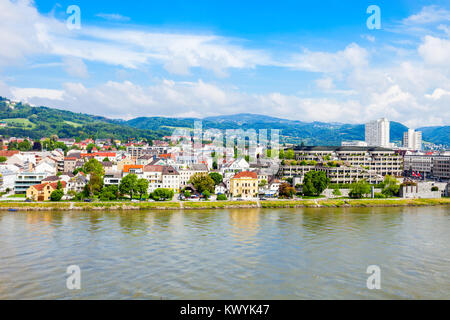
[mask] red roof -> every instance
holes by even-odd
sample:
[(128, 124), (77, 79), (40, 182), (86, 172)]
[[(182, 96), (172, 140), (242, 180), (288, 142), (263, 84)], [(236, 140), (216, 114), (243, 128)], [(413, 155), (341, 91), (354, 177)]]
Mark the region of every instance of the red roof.
[(163, 166), (159, 165), (146, 165), (143, 167), (143, 171), (148, 172), (162, 172), (163, 170)]
[[(58, 182), (55, 182), (51, 183), (45, 183), (32, 186), (39, 191), (43, 190), (47, 185), (50, 185), (53, 189), (57, 189)], [(63, 188), (67, 187), (66, 186), (66, 182), (64, 181), (60, 181), (62, 185)]]
[(257, 179), (257, 174), (256, 172), (244, 171), (242, 172), (240, 172), (234, 175), (233, 179), (244, 178), (250, 178)]
[(0, 152), (0, 156), (6, 157), (10, 157), (14, 155), (19, 153), (19, 151), (17, 150), (3, 150), (1, 151)]

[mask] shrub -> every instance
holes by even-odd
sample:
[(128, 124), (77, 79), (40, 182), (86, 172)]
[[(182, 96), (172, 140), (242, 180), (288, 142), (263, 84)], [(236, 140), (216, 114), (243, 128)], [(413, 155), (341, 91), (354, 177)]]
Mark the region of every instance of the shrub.
[(218, 201), (222, 201), (227, 200), (227, 198), (225, 194), (219, 194), (218, 196), (217, 194), (217, 199)]
[(64, 195), (64, 194), (63, 190), (59, 189), (58, 189), (54, 191), (50, 194), (50, 200), (53, 201), (60, 201)]

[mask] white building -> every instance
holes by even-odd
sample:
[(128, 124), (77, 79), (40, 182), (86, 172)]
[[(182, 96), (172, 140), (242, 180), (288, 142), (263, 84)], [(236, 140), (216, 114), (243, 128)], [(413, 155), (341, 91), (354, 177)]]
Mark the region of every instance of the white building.
[(403, 140), (403, 147), (407, 148), (409, 150), (415, 150), (419, 151), (422, 150), (422, 132), (420, 131), (416, 131), (413, 129), (408, 129), (408, 131), (404, 133)]
[(390, 122), (386, 118), (382, 118), (365, 124), (365, 141), (368, 146), (390, 147)]

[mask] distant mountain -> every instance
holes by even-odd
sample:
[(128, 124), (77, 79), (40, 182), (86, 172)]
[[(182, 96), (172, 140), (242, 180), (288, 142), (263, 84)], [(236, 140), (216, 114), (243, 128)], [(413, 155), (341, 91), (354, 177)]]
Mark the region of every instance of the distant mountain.
[[(163, 126), (170, 127), (180, 127), (193, 128), (194, 120), (202, 120), (202, 124), (204, 128), (228, 129), (253, 129), (257, 130), (262, 129), (279, 129), (284, 142), (300, 143), (303, 142), (308, 145), (339, 145), (344, 140), (364, 140), (365, 136), (365, 127), (361, 124), (348, 124), (336, 123), (314, 122), (309, 123), (296, 120), (283, 119), (269, 116), (243, 113), (242, 114), (208, 117), (201, 119), (185, 118), (187, 119), (172, 119), (157, 117), (145, 118), (147, 117), (133, 119), (126, 122), (129, 125), (138, 128), (154, 128)], [(407, 131), (407, 127), (398, 122), (391, 122), (391, 141), (401, 141), (403, 136), (403, 132)]]
[[(62, 138), (73, 137), (119, 138), (117, 139), (136, 138), (156, 139), (172, 133), (175, 128), (193, 128), (195, 120), (201, 120), (203, 128), (230, 129), (279, 129), (282, 142), (301, 143), (308, 145), (340, 145), (343, 140), (364, 140), (365, 132), (363, 124), (353, 124), (314, 122), (306, 122), (285, 119), (263, 115), (245, 113), (212, 117), (207, 117), (203, 119), (189, 118), (143, 117), (134, 118), (128, 121), (72, 112), (58, 109), (43, 107), (32, 107), (27, 104), (18, 103), (14, 105), (10, 100), (0, 97), (0, 120), (7, 123), (7, 127), (0, 127), (0, 135), (9, 136), (28, 136), (32, 138), (46, 137), (55, 134)], [(423, 132), (423, 140), (431, 143), (450, 145), (450, 126), (418, 128)], [(403, 134), (408, 128), (399, 122), (391, 122), (390, 134), (391, 140), (398, 142), (402, 140)]]

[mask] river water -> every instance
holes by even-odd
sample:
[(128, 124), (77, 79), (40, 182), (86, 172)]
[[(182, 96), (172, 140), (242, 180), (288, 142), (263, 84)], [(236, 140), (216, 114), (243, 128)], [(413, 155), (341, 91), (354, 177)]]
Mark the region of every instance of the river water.
[[(221, 210), (175, 211), (85, 212), (0, 212), (0, 299), (347, 299), (450, 299), (450, 206), (436, 207), (378, 208), (243, 209)], [(79, 265), (81, 272), (81, 290), (70, 290), (66, 288), (67, 268), (71, 265)], [(377, 265), (380, 269), (381, 289), (368, 290), (366, 283), (369, 276), (366, 272), (369, 265)]]

